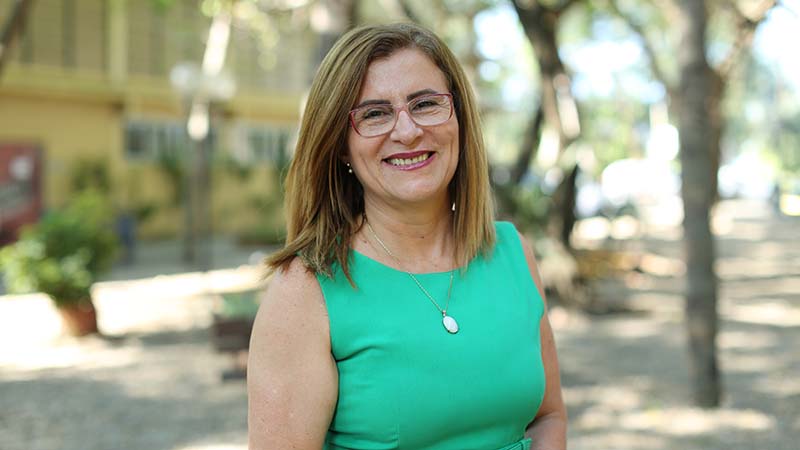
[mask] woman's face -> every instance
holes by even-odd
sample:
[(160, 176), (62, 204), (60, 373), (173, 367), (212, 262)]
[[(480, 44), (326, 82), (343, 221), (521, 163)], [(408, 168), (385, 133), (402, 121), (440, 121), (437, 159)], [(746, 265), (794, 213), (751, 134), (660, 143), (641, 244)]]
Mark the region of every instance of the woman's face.
[[(447, 121), (439, 125), (422, 127), (413, 122), (406, 109), (398, 113), (396, 125), (389, 133), (375, 137), (362, 137), (351, 126), (348, 135), (348, 159), (356, 176), (363, 186), (365, 204), (395, 207), (441, 203), (448, 205), (447, 187), (455, 172), (458, 163), (459, 127), (455, 112)], [(409, 48), (396, 51), (388, 57), (376, 60), (369, 65), (356, 106), (374, 102), (389, 102), (397, 108), (422, 95), (449, 92), (445, 76), (430, 58), (418, 49)]]

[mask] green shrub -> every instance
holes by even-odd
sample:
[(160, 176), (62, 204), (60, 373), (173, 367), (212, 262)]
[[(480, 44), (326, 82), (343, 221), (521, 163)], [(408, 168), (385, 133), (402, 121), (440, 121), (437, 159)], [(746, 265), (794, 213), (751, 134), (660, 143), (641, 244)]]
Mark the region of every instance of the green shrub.
[(16, 243), (0, 249), (0, 265), (7, 288), (13, 293), (42, 292), (48, 295), (59, 305), (71, 304), (90, 297), (90, 287), (99, 275), (110, 267), (117, 248), (117, 242), (113, 225), (113, 212), (106, 198), (96, 191), (87, 190), (77, 195), (64, 209), (48, 213), (37, 223), (24, 229)]

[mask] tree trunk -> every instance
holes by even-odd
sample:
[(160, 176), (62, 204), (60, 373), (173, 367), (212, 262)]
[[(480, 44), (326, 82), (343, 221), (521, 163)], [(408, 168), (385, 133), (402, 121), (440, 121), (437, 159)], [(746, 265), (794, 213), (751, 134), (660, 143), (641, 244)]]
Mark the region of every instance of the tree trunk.
[(557, 214), (553, 214), (554, 218), (550, 225), (554, 227), (553, 234), (557, 235), (562, 243), (568, 251), (572, 253), (573, 249), (569, 244), (571, 233), (576, 221), (575, 211), (577, 190), (576, 185), (576, 181), (580, 170), (578, 165), (574, 164), (568, 172), (557, 188), (553, 196), (554, 207), (560, 209)]
[(556, 80), (567, 75), (563, 64), (558, 53), (557, 38), (557, 28), (559, 12), (548, 9), (537, 2), (529, 2), (530, 5), (523, 7), (515, 0), (514, 5), (526, 35), (533, 48), (539, 68), (541, 80), (541, 106), (543, 110), (546, 123), (559, 133), (561, 149), (564, 148), (567, 137), (563, 127), (558, 105), (558, 93), (556, 87)]
[(717, 309), (717, 282), (713, 267), (715, 256), (714, 240), (710, 228), (710, 210), (715, 197), (709, 175), (713, 165), (712, 159), (714, 139), (712, 110), (713, 106), (713, 74), (705, 56), (705, 38), (707, 15), (705, 2), (694, 0), (680, 0), (679, 5), (681, 13), (682, 40), (678, 53), (680, 72), (679, 92), (681, 108), (679, 121), (682, 174), (682, 194), (684, 206), (684, 240), (687, 269), (686, 311), (694, 402), (703, 407), (719, 406), (721, 391), (716, 352), (716, 338), (718, 326)]
[(18, 36), (22, 34), (32, 1), (33, 0), (16, 0), (12, 7), (11, 12), (6, 22), (0, 30), (0, 77), (2, 76), (3, 70), (8, 59), (11, 48)]
[(541, 103), (536, 111), (535, 115), (531, 118), (523, 136), (523, 142), (516, 160), (512, 168), (509, 182), (513, 185), (519, 184), (528, 170), (531, 161), (535, 156), (539, 146), (544, 116), (543, 108)]
[(710, 126), (711, 142), (710, 152), (711, 164), (709, 176), (710, 184), (709, 188), (713, 194), (713, 202), (715, 203), (719, 199), (718, 184), (718, 172), (721, 162), (721, 143), (724, 130), (725, 120), (722, 109), (722, 102), (725, 94), (726, 80), (717, 71), (711, 70), (711, 89), (709, 92), (709, 104)]
[[(559, 157), (568, 145), (577, 138), (579, 130), (577, 111), (570, 90), (570, 78), (558, 53), (557, 36), (558, 21), (561, 15), (573, 2), (562, 3), (560, 7), (548, 7), (538, 1), (526, 2), (513, 1), (514, 6), (527, 37), (533, 48), (539, 68), (541, 81), (540, 103), (545, 123), (559, 134), (558, 151)], [(566, 248), (571, 249), (569, 239), (575, 219), (574, 208), (575, 198), (564, 195), (553, 197), (552, 220), (548, 228), (554, 230), (556, 235)], [(568, 175), (557, 189), (565, 194), (574, 194), (576, 189), (574, 184), (575, 178)], [(573, 183), (571, 186), (563, 186), (564, 183)]]

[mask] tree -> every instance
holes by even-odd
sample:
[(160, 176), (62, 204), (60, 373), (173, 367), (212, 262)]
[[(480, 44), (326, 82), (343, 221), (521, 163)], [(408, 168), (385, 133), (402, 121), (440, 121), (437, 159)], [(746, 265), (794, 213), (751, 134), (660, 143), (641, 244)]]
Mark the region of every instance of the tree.
[(729, 51), (716, 67), (711, 66), (706, 56), (710, 2), (693, 0), (661, 1), (662, 23), (675, 23), (677, 47), (672, 54), (677, 56), (677, 81), (672, 78), (658, 55), (657, 46), (652, 36), (632, 12), (623, 10), (616, 0), (610, 0), (608, 4), (612, 12), (623, 19), (634, 32), (640, 36), (645, 52), (648, 56), (653, 74), (664, 86), (670, 100), (673, 113), (679, 117), (680, 155), (682, 170), (682, 195), (684, 206), (684, 243), (687, 266), (686, 304), (685, 308), (693, 384), (693, 400), (701, 407), (718, 407), (722, 391), (716, 353), (716, 338), (718, 327), (717, 302), (717, 279), (714, 271), (715, 251), (714, 239), (710, 227), (710, 211), (717, 198), (717, 175), (720, 159), (720, 143), (725, 123), (722, 107), (722, 101), (731, 72), (741, 53), (748, 47), (757, 26), (775, 4), (775, 0), (762, 1), (746, 15), (733, 1), (716, 3), (718, 10), (733, 14), (737, 19)]
[(713, 237), (710, 228), (709, 212), (714, 201), (715, 193), (709, 188), (708, 175), (713, 169), (712, 152), (713, 137), (712, 123), (715, 119), (708, 109), (716, 94), (713, 90), (715, 81), (705, 55), (705, 43), (707, 12), (706, 3), (693, 0), (681, 0), (679, 7), (679, 27), (682, 37), (678, 57), (680, 81), (676, 94), (681, 100), (681, 113), (679, 121), (680, 157), (682, 168), (682, 193), (684, 208), (684, 242), (687, 265), (686, 317), (691, 355), (694, 399), (702, 407), (718, 406), (721, 391), (715, 344), (718, 325), (717, 308), (717, 282), (713, 267), (715, 257)]
[[(526, 35), (533, 48), (540, 72), (540, 104), (528, 127), (519, 156), (512, 172), (512, 183), (516, 184), (520, 182), (539, 144), (542, 125), (550, 127), (558, 135), (558, 152), (560, 156), (568, 146), (578, 138), (580, 131), (580, 125), (575, 101), (571, 93), (571, 79), (558, 52), (557, 32), (560, 18), (570, 7), (577, 3), (576, 0), (564, 0), (552, 5), (540, 0), (523, 2), (519, 0), (513, 0), (513, 4)], [(575, 198), (576, 192), (575, 181), (579, 167), (575, 163), (555, 191), (553, 202), (554, 206), (550, 216), (550, 225), (556, 232), (566, 248), (570, 248), (569, 238), (575, 222)]]
[[(745, 10), (734, 0), (710, 2), (704, 1), (707, 11), (709, 6), (713, 6), (712, 12), (721, 15), (726, 14), (728, 19), (734, 23), (729, 42), (725, 43), (729, 50), (714, 67), (709, 65), (711, 80), (708, 110), (710, 117), (711, 143), (710, 147), (712, 162), (708, 176), (711, 181), (710, 189), (717, 192), (717, 173), (721, 158), (721, 142), (725, 126), (725, 119), (722, 109), (722, 103), (730, 77), (742, 55), (749, 47), (757, 27), (765, 18), (769, 10), (777, 4), (776, 0), (762, 0)], [(681, 102), (676, 71), (669, 70), (663, 58), (658, 58), (660, 46), (656, 44), (655, 32), (670, 32), (660, 27), (650, 27), (651, 32), (635, 14), (620, 7), (619, 0), (609, 0), (608, 5), (613, 13), (624, 20), (633, 31), (640, 37), (644, 50), (648, 57), (653, 75), (664, 87), (670, 99), (673, 115), (681, 115)], [(666, 27), (681, 20), (682, 10), (675, 4), (675, 0), (660, 0), (657, 6), (661, 17), (653, 17), (652, 11), (650, 20), (656, 20)], [(668, 48), (660, 53), (673, 55), (677, 54), (677, 50)], [(679, 45), (678, 40), (679, 34), (673, 34), (674, 45)], [(704, 41), (707, 46), (710, 40), (706, 32)]]
[(11, 49), (19, 36), (22, 34), (33, 0), (16, 0), (12, 6), (11, 11), (6, 22), (0, 30), (0, 77), (1, 77)]

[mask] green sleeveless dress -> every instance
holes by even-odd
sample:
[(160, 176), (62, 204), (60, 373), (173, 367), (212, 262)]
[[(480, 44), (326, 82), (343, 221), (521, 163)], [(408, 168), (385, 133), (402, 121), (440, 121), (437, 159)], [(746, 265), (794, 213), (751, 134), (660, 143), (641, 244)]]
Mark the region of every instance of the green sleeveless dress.
[[(528, 450), (532, 442), (523, 437), (524, 431), (537, 412), (544, 394), (545, 380), (541, 355), (539, 325), (544, 309), (543, 302), (531, 277), (516, 229), (511, 223), (497, 222), (497, 244), (489, 257), (478, 256), (470, 262), (465, 273), (456, 272), (448, 314), (457, 320), (460, 329), (456, 335), (448, 333), (442, 323), (442, 315), (406, 273), (391, 268), (352, 250), (352, 276), (358, 288), (351, 287), (339, 267), (334, 267), (334, 277), (318, 276), (329, 314), (332, 351), (339, 373), (338, 400), (324, 448), (330, 450)], [(442, 308), (446, 300), (451, 272), (414, 274)]]

